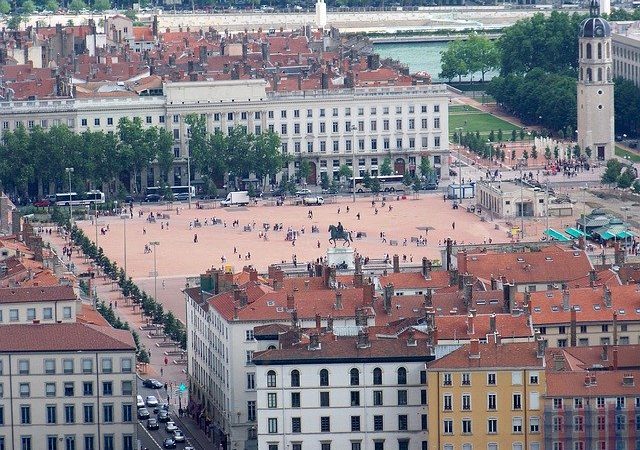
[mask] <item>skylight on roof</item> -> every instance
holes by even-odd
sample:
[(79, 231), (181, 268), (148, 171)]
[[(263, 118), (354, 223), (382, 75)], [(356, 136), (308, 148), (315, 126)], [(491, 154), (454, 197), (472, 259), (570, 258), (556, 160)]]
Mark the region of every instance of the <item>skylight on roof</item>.
[(268, 301), (266, 302), (267, 306), (275, 306), (275, 302), (273, 301)]
[(517, 260), (519, 262), (524, 262), (524, 258), (518, 257)]
[(559, 310), (558, 306), (552, 306), (551, 309), (553, 312), (557, 312)]
[(623, 315), (625, 314), (625, 310), (623, 309), (619, 309), (618, 312), (619, 315)]
[(539, 307), (534, 307), (533, 311), (538, 313), (541, 312), (541, 308)]
[(594, 304), (593, 306), (594, 310), (598, 311), (599, 309), (600, 311), (601, 307), (599, 304)]
[(574, 308), (576, 311), (581, 311), (581, 306), (577, 305), (575, 305)]
[(547, 298), (553, 298), (554, 294), (551, 292), (547, 292), (546, 295)]
[(549, 256), (546, 256), (545, 259), (547, 261), (553, 261), (553, 258)]
[(477, 300), (476, 303), (478, 305), (485, 305), (486, 303), (486, 301), (484, 300)]

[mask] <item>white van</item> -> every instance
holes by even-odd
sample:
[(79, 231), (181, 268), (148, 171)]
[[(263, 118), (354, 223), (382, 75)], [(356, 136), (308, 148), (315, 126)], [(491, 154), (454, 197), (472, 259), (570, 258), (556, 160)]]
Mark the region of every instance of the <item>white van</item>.
[(137, 408), (140, 408), (145, 407), (145, 403), (142, 396), (141, 395), (137, 395)]

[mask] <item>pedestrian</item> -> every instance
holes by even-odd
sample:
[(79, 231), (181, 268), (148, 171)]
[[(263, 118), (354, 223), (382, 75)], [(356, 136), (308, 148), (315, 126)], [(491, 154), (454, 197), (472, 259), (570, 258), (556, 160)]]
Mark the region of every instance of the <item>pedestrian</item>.
[(118, 308), (118, 304), (117, 299), (114, 303), (115, 308), (117, 309)]
[(321, 244), (319, 240), (317, 242), (317, 248), (320, 248)]
[(143, 228), (143, 235), (146, 235), (146, 228)]
[(350, 210), (349, 206), (346, 206), (346, 212), (349, 213), (350, 211)]
[(452, 229), (455, 230), (455, 222), (452, 222)]
[(360, 213), (358, 212), (356, 216), (358, 221), (359, 219), (360, 221)]
[(165, 367), (168, 363), (168, 359), (165, 355), (164, 361)]
[[(163, 375), (163, 367), (160, 368), (161, 376), (162, 377)], [(167, 385), (165, 382), (164, 386), (165, 390), (167, 389)]]
[(340, 208), (338, 208), (337, 213), (340, 214)]
[(196, 234), (194, 234), (194, 241), (192, 242), (197, 243), (198, 241), (198, 235)]

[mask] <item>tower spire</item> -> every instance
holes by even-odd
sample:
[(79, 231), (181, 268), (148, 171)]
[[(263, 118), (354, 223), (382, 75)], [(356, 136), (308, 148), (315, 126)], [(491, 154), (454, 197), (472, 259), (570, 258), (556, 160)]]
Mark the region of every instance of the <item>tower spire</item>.
[(591, 0), (590, 7), (590, 17), (599, 17), (600, 13), (599, 3), (595, 0)]

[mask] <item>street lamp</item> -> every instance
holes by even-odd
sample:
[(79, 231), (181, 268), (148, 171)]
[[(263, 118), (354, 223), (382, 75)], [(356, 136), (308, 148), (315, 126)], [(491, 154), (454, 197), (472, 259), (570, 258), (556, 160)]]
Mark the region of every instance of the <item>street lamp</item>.
[(190, 151), (191, 135), (191, 129), (189, 129), (188, 132), (188, 136), (187, 155), (186, 160), (187, 158), (187, 172), (188, 184), (187, 182), (188, 190), (188, 209), (191, 209), (191, 178), (190, 161), (190, 157), (191, 149)]
[(154, 279), (154, 298), (157, 302), (157, 274), (158, 276), (156, 261), (156, 246), (160, 245), (159, 241), (152, 241), (148, 244), (153, 247), (154, 263), (154, 269), (153, 273)]
[(125, 211), (125, 213), (120, 213), (120, 217), (123, 221), (124, 227), (123, 225), (124, 255), (124, 270), (125, 282), (127, 278), (127, 248), (126, 227), (126, 222), (128, 218), (128, 216)]
[(352, 151), (352, 200), (355, 204), (356, 200), (356, 154), (355, 150), (356, 142), (356, 131), (358, 131), (358, 127), (356, 125), (352, 125), (350, 131), (354, 132), (353, 133), (351, 149)]
[(459, 196), (458, 196), (459, 203), (461, 206), (463, 197), (462, 192), (462, 181), (461, 172), (462, 168), (461, 155), (461, 140), (463, 127), (457, 127), (456, 129), (458, 136), (459, 145), (458, 146), (458, 164), (459, 186)]
[(523, 191), (523, 187), (524, 183), (523, 176), (523, 172), (521, 168), (520, 170), (520, 207), (521, 223), (520, 232), (521, 236), (521, 240), (524, 240), (524, 212)]
[(64, 169), (66, 170), (65, 171), (68, 175), (69, 188), (68, 195), (69, 206), (70, 216), (70, 223), (74, 222), (73, 221), (72, 210), (72, 202), (71, 189), (72, 191), (71, 184), (71, 175), (74, 171), (74, 167), (68, 167)]

